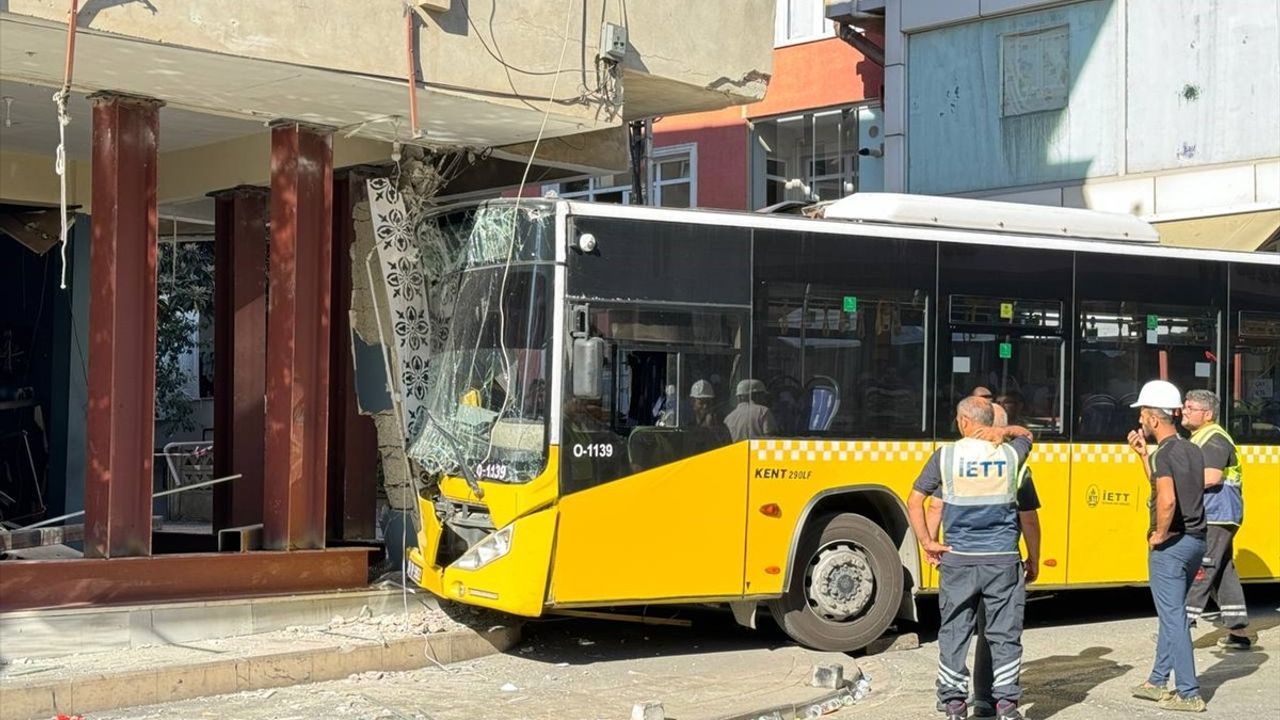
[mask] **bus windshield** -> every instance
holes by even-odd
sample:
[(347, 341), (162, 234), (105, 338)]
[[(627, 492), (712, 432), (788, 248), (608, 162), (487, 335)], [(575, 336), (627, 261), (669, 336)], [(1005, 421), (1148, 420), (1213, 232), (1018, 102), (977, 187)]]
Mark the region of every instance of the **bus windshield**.
[(532, 479), (545, 468), (547, 449), (546, 396), (550, 361), (549, 344), (553, 267), (550, 261), (553, 215), (547, 208), (492, 205), (476, 211), (467, 238), (465, 258), (458, 277), (446, 343), (427, 368), (429, 378), (423, 429), (409, 452), (431, 472), (459, 475), (465, 462), (477, 479), (518, 484)]

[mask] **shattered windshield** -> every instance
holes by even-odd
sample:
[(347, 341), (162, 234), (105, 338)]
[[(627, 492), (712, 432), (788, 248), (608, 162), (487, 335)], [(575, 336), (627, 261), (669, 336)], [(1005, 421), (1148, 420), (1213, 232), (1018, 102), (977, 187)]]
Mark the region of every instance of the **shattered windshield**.
[(551, 356), (549, 350), (552, 265), (546, 263), (552, 242), (551, 215), (545, 208), (519, 208), (519, 218), (513, 206), (489, 206), (478, 211), (468, 239), (465, 264), (457, 279), (454, 307), (444, 348), (430, 361), (426, 424), (409, 452), (430, 472), (459, 475), (464, 461), (480, 480), (517, 483), (530, 480), (545, 468), (547, 440), (546, 398)]

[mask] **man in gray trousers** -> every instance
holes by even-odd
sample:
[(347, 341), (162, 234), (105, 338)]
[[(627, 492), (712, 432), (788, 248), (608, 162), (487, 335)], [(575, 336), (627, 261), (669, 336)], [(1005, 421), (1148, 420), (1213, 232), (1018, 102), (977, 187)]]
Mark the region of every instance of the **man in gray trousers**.
[[(999, 720), (1023, 720), (1018, 708), (1026, 573), (1019, 548), (1018, 478), (1031, 448), (1031, 433), (1022, 427), (993, 428), (993, 405), (985, 398), (967, 397), (957, 405), (957, 424), (964, 438), (939, 448), (925, 465), (908, 499), (908, 514), (914, 534), (932, 562), (939, 564), (939, 601), (940, 608), (938, 697), (948, 720), (964, 720), (968, 715), (969, 673), (966, 662), (969, 643), (975, 631), (979, 602), (986, 612), (986, 632), (994, 665), (992, 688)], [(940, 488), (943, 504), (942, 527), (947, 543), (944, 547), (930, 535), (923, 501)], [(1026, 525), (1035, 524), (1035, 518), (1027, 518)]]
[[(993, 667), (990, 646), (985, 635), (986, 620), (982, 603), (978, 603), (975, 625), (975, 649), (971, 683), (971, 693), (975, 718), (994, 717), (996, 703), (993, 697)], [(1020, 528), (1028, 548), (1028, 554), (1024, 561), (1026, 584), (1033, 583), (1038, 575), (1039, 561), (1040, 530), (1038, 520), (1039, 500), (1029, 466), (1025, 463), (1020, 469), (1017, 498)], [(927, 508), (927, 527), (931, 539), (938, 539), (942, 516), (943, 503), (939, 486)], [(994, 412), (993, 427), (1002, 428), (1008, 425), (1007, 411), (996, 402), (992, 407)], [(939, 702), (938, 711), (944, 710), (943, 704)]]

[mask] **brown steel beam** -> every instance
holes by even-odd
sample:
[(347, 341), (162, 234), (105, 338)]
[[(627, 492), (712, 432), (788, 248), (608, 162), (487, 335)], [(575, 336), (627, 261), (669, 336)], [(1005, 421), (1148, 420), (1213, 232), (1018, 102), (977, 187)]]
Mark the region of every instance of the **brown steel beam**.
[(268, 189), (244, 186), (212, 194), (215, 200), (215, 293), (214, 476), (221, 477), (239, 473), (242, 478), (213, 487), (214, 530), (262, 523), (263, 494), (267, 312), (267, 237)]
[(285, 120), (272, 126), (270, 237), (264, 483), (264, 548), (275, 550), (322, 548), (325, 542), (330, 328), (330, 299), (332, 235), (332, 131)]
[(363, 259), (353, 259), (350, 253), (355, 241), (353, 208), (364, 196), (365, 176), (348, 170), (335, 179), (333, 196), (332, 325), (330, 364), (331, 374), (329, 422), (328, 536), (340, 540), (375, 539), (377, 481), (377, 433), (372, 417), (360, 414), (356, 397), (350, 314), (353, 270), (363, 270)]
[(87, 425), (87, 468), (85, 494), (85, 556), (91, 558), (145, 556), (151, 553), (151, 510), (156, 338), (157, 170), (158, 113), (161, 101), (101, 92), (92, 96), (92, 216)]
[(0, 576), (0, 612), (43, 607), (153, 602), (336, 590), (365, 587), (367, 582), (369, 548), (337, 548), (317, 551), (183, 554), (101, 560), (5, 561)]

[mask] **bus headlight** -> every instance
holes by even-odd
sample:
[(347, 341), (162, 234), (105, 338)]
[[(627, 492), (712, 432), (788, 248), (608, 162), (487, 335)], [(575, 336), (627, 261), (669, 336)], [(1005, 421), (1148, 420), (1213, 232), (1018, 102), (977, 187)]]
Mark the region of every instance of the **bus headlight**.
[(467, 570), (477, 570), (506, 555), (510, 551), (512, 536), (512, 526), (507, 526), (485, 538), (465, 552), (453, 565), (454, 567)]

